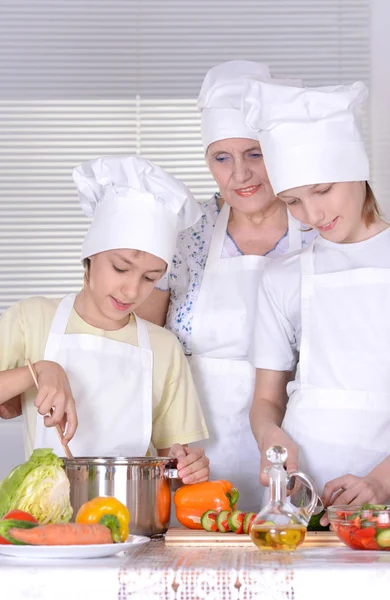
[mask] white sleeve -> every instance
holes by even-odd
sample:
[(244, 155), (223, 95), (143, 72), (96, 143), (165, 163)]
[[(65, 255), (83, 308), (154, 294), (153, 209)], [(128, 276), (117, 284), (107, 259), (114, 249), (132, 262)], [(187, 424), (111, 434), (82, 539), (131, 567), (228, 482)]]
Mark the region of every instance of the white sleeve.
[(264, 271), (259, 287), (252, 341), (250, 352), (250, 362), (257, 368), (279, 371), (293, 371), (296, 365), (298, 356), (296, 346), (296, 338), (293, 325), (282, 309), (282, 304), (275, 290), (275, 285), (279, 278), (275, 271), (267, 267)]

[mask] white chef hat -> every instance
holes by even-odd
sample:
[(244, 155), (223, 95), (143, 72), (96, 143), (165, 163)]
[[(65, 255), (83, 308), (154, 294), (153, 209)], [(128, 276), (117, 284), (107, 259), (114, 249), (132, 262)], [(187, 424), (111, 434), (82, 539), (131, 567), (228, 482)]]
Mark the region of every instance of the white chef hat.
[(360, 120), (361, 108), (368, 95), (367, 87), (362, 82), (346, 85), (312, 88), (289, 87), (268, 82), (250, 81), (244, 97), (243, 108), (247, 126), (258, 133), (260, 143), (269, 179), (275, 193), (301, 186), (322, 183), (353, 181), (365, 181), (369, 179), (369, 162), (363, 141)]
[(246, 86), (248, 77), (270, 78), (270, 72), (268, 66), (264, 64), (245, 60), (237, 60), (223, 63), (215, 66), (208, 71), (203, 81), (198, 99), (197, 106), (201, 113), (201, 130), (203, 144), (205, 151), (211, 143), (219, 140), (231, 138), (246, 138), (258, 141), (258, 137), (245, 123), (241, 110), (242, 94)]
[[(262, 63), (244, 60), (236, 60), (222, 63), (211, 68), (205, 76), (198, 99), (197, 106), (201, 113), (201, 129), (203, 145), (206, 152), (209, 145), (216, 141), (232, 138), (244, 138), (258, 141), (258, 137), (254, 131), (246, 125), (244, 116), (242, 112), (242, 96), (247, 87), (248, 79), (262, 80), (266, 81), (271, 80), (271, 74), (268, 66)], [(281, 83), (300, 85), (298, 80), (281, 80)]]
[(150, 161), (138, 156), (105, 156), (82, 164), (73, 170), (73, 178), (78, 190), (80, 203), (84, 213), (93, 218), (82, 247), (82, 260), (103, 251), (125, 248), (145, 251), (161, 258), (170, 265), (176, 246), (178, 232), (195, 224), (201, 216), (201, 211), (198, 203), (185, 185)]

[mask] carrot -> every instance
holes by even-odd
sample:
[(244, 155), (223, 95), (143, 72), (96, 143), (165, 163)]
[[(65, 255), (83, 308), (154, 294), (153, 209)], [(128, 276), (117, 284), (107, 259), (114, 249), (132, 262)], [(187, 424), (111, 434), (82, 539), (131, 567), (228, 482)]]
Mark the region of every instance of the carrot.
[(110, 529), (104, 525), (96, 524), (88, 524), (68, 523), (66, 524), (50, 524), (33, 527), (32, 529), (25, 529), (11, 528), (8, 533), (14, 540), (28, 545), (49, 546), (108, 544), (113, 543), (112, 535)]

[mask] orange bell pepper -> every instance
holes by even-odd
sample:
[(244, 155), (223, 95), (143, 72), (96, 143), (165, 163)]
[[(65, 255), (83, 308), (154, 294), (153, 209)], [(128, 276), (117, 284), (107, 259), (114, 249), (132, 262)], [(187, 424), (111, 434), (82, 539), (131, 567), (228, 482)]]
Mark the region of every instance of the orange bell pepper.
[(171, 492), (169, 483), (167, 479), (162, 479), (159, 483), (157, 494), (157, 509), (159, 518), (161, 525), (169, 522), (171, 506)]
[(174, 499), (176, 510), (176, 517), (181, 524), (191, 529), (202, 529), (200, 519), (203, 513), (208, 510), (214, 510), (218, 512), (222, 510), (226, 510), (233, 511), (239, 496), (238, 490), (232, 486), (230, 482), (222, 480), (216, 480), (182, 486), (175, 492)]

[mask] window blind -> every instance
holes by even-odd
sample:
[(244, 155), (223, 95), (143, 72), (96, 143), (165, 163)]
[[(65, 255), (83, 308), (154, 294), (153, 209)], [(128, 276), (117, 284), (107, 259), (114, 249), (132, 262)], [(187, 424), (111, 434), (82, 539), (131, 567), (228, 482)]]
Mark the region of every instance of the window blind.
[[(138, 153), (156, 162), (189, 185), (199, 200), (206, 200), (215, 190), (215, 185), (205, 166), (200, 135), (200, 119), (195, 107), (196, 98), (204, 75), (208, 68), (222, 61), (240, 58), (267, 62), (275, 76), (301, 77), (310, 86), (370, 79), (370, 0), (179, 0), (0, 0), (0, 312), (19, 299), (37, 294), (60, 296), (79, 289), (83, 277), (79, 260), (80, 248), (88, 223), (80, 210), (71, 177), (71, 169), (84, 160), (110, 153)], [(366, 119), (366, 134), (370, 143), (370, 121)]]

